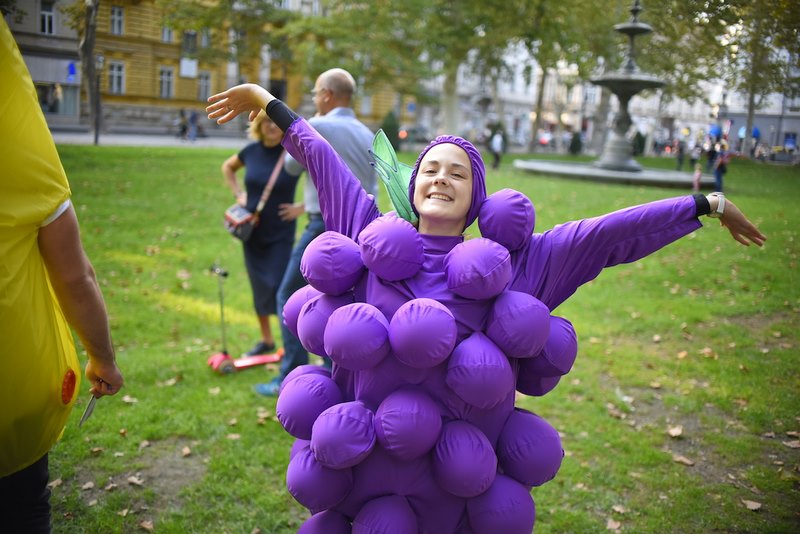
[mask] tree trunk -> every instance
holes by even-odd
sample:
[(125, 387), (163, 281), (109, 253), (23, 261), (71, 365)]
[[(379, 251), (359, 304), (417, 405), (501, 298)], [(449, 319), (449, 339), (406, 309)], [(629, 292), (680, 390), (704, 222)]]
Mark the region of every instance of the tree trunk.
[(542, 67), (542, 73), (540, 77), (537, 89), (537, 98), (535, 110), (535, 118), (534, 122), (531, 142), (532, 144), (531, 151), (536, 152), (539, 148), (539, 132), (542, 122), (542, 114), (544, 91), (545, 84), (548, 72), (546, 68)]
[(458, 122), (459, 99), (457, 90), (458, 86), (457, 81), (458, 68), (456, 66), (449, 68), (444, 81), (442, 100), (443, 118), (443, 133), (450, 135), (459, 135)]
[(96, 72), (94, 54), (96, 31), (97, 15), (99, 8), (100, 0), (85, 0), (84, 3), (85, 8), (84, 12), (82, 34), (78, 50), (83, 72), (82, 80), (88, 97), (88, 113), (92, 127), (94, 129), (99, 122), (96, 116), (96, 111), (100, 109), (99, 102), (100, 97), (98, 84), (96, 83), (99, 73)]

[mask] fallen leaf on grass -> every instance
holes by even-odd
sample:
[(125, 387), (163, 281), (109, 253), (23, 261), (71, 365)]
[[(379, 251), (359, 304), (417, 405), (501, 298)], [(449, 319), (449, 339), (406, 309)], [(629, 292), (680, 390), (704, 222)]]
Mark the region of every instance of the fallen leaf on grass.
[(109, 482), (104, 488), (104, 489), (106, 492), (110, 492), (118, 488), (117, 484), (113, 483), (114, 482)]
[(597, 344), (601, 343), (601, 340), (599, 338), (595, 337), (590, 337), (589, 339), (589, 343), (592, 344)]
[(231, 433), (226, 436), (227, 439), (232, 440), (239, 440), (241, 436), (240, 435), (240, 434), (235, 433)]
[(790, 437), (800, 437), (800, 432), (796, 431), (785, 431), (786, 435)]
[(672, 458), (676, 463), (680, 463), (684, 465), (691, 466), (692, 466), (696, 463), (684, 456), (675, 454)]
[(139, 445), (139, 449), (141, 449), (149, 447), (151, 445), (149, 441), (147, 440), (143, 440)]
[(748, 510), (755, 511), (759, 510), (762, 506), (762, 504), (758, 502), (742, 499), (742, 502)]
[(795, 449), (800, 448), (800, 440), (794, 440), (792, 441), (783, 441), (782, 444), (790, 448)]
[(705, 347), (699, 351), (699, 355), (700, 354), (707, 358), (718, 359), (718, 355), (709, 347)]
[(777, 435), (773, 432), (771, 431), (762, 434), (762, 437), (769, 438), (775, 438), (776, 436)]
[(608, 519), (607, 521), (607, 525), (606, 526), (607, 530), (618, 531), (621, 527), (621, 523), (612, 519)]
[(119, 431), (120, 436), (125, 437), (127, 437), (127, 429), (123, 428), (122, 427)]
[(660, 335), (659, 334), (655, 334), (654, 336), (653, 334), (652, 341), (655, 343), (660, 343), (661, 339), (662, 339)]
[(61, 478), (56, 478), (58, 479), (53, 480), (47, 484), (47, 488), (53, 489), (60, 486), (63, 482)]
[(117, 516), (118, 515), (122, 517), (126, 517), (128, 515), (129, 511), (130, 510), (126, 508), (117, 512)]
[(143, 486), (144, 484), (144, 480), (140, 477), (134, 475), (127, 477), (127, 482), (132, 485), (139, 486)]
[(90, 453), (93, 455), (97, 455), (101, 453), (104, 449), (101, 447), (94, 447), (90, 449)]
[(213, 388), (209, 388), (208, 392), (209, 392), (210, 395), (215, 395), (213, 396), (219, 395), (220, 391), (221, 393), (221, 388), (219, 387), (215, 387)]
[(128, 395), (125, 395), (122, 399), (122, 400), (124, 403), (133, 404), (138, 403), (138, 399), (135, 398)]
[(674, 426), (668, 426), (667, 432), (669, 436), (673, 438), (677, 438), (681, 436), (683, 432), (683, 428), (682, 425), (678, 425)]
[(187, 457), (191, 455), (191, 450), (188, 446), (184, 446), (182, 449), (181, 453), (183, 457)]
[(688, 355), (688, 351), (683, 350), (678, 353), (677, 356), (678, 359), (685, 359)]
[(649, 385), (652, 389), (660, 389), (662, 388), (662, 384), (660, 382), (656, 381), (652, 381)]
[(82, 485), (81, 488), (82, 490), (86, 490), (93, 489), (95, 486), (94, 482), (91, 482), (91, 481)]
[(116, 458), (124, 457), (125, 453), (123, 452), (118, 451), (113, 454), (113, 456)]
[(96, 499), (91, 499), (87, 504), (89, 507), (94, 506), (98, 504), (98, 500)]
[(146, 520), (139, 523), (139, 527), (144, 530), (151, 532), (154, 530), (154, 526), (153, 522), (149, 520)]
[(235, 426), (239, 423), (238, 422), (237, 418), (232, 418), (228, 421), (228, 425), (231, 426)]
[(620, 514), (623, 514), (627, 513), (627, 509), (624, 506), (620, 505), (614, 505), (612, 508), (613, 511)]

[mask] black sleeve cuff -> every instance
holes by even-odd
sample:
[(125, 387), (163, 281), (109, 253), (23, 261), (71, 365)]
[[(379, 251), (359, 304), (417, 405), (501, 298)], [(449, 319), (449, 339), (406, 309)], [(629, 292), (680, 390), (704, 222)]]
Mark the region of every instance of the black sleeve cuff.
[(268, 104), (266, 108), (266, 113), (284, 133), (299, 116), (284, 103), (276, 98)]
[(708, 200), (705, 195), (701, 194), (694, 194), (693, 197), (695, 202), (696, 208), (696, 216), (698, 217), (708, 215), (711, 211), (710, 205)]

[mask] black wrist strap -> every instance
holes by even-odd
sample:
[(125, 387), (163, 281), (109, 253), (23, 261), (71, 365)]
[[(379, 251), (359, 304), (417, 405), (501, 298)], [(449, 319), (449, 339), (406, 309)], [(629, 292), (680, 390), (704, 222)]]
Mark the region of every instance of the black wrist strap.
[(284, 103), (278, 99), (274, 99), (266, 106), (266, 113), (281, 130), (285, 132), (299, 116)]
[(694, 194), (693, 198), (695, 202), (696, 210), (696, 217), (707, 215), (711, 212), (710, 204), (708, 200), (705, 195), (701, 194)]

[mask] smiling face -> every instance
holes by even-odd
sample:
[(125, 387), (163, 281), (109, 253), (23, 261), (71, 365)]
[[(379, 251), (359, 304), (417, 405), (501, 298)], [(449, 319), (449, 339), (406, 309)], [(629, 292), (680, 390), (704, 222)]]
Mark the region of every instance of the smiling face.
[(460, 235), (465, 228), (467, 215), (472, 202), (473, 176), (470, 160), (463, 148), (451, 143), (442, 143), (431, 148), (425, 155), (420, 163), (416, 177), (414, 193), (414, 205), (419, 216), (419, 231), (424, 234), (441, 235)]

